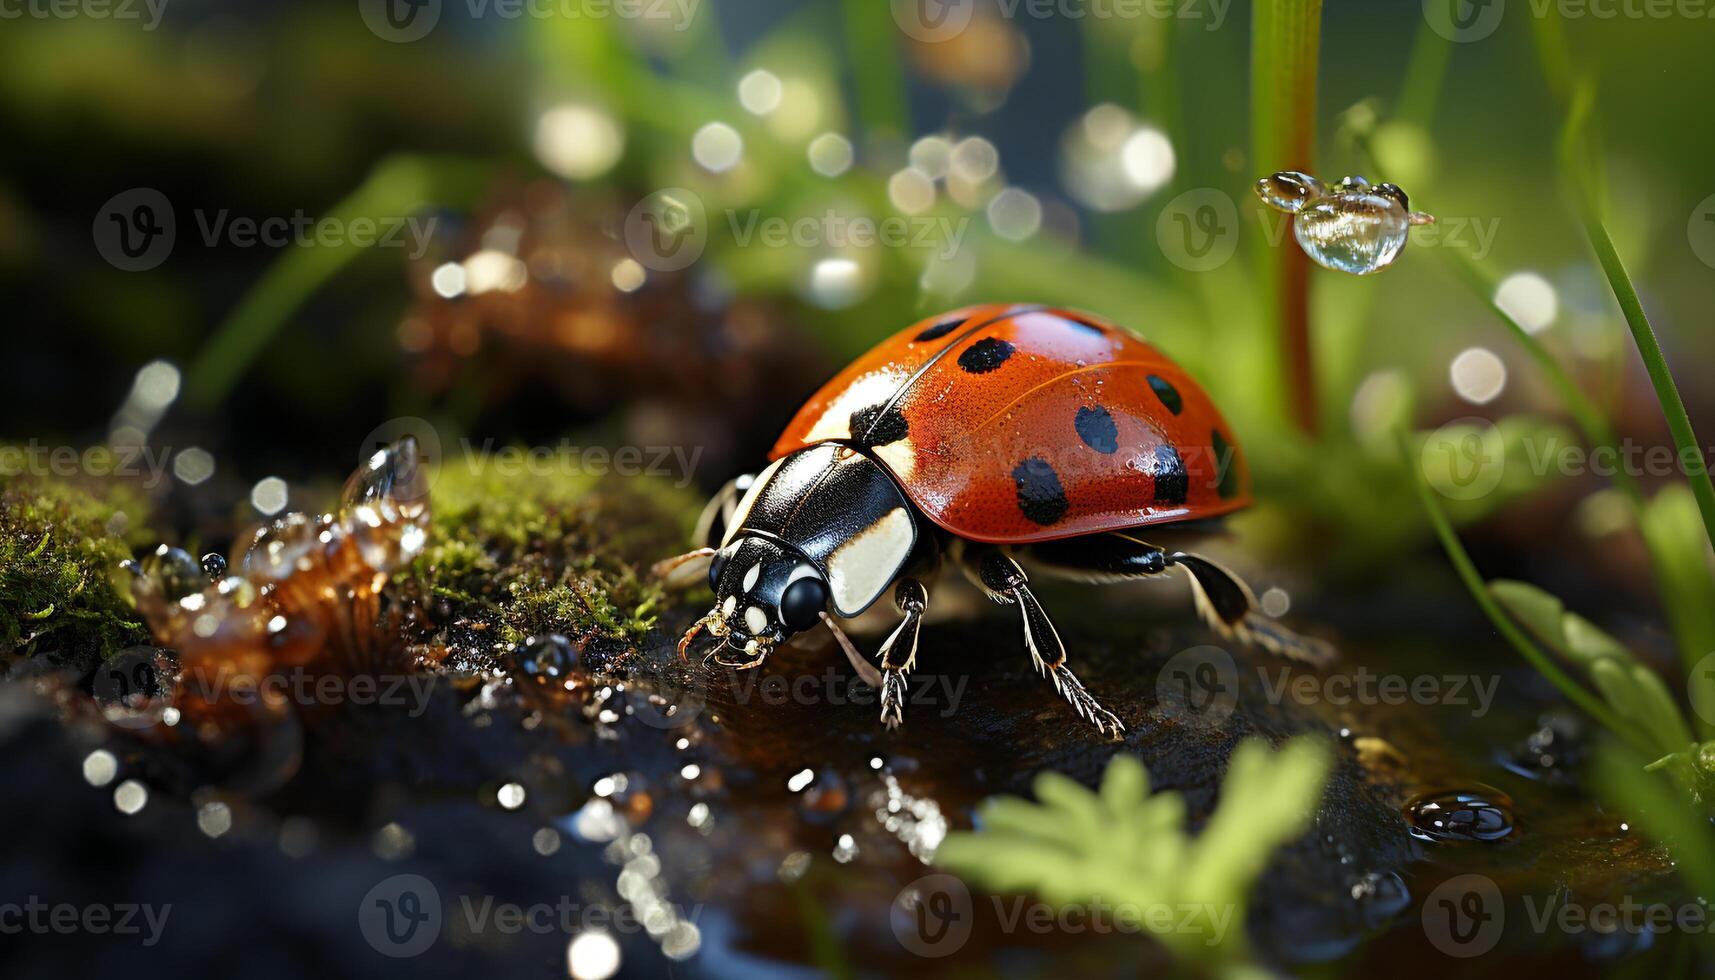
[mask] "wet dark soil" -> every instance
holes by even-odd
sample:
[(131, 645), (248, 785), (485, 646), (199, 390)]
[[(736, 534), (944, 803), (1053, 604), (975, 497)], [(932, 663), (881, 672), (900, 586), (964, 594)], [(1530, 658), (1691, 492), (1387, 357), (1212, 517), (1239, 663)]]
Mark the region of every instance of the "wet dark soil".
[[(1100, 738), (1034, 672), (1007, 610), (992, 607), (928, 626), (903, 730), (882, 729), (874, 696), (822, 634), (781, 649), (757, 672), (679, 665), (671, 641), (698, 613), (694, 602), (673, 609), (639, 650), (602, 642), (577, 644), (576, 664), (549, 678), (508, 650), (443, 669), (420, 704), (339, 707), (277, 734), (304, 753), (294, 779), (258, 799), (222, 790), (169, 750), (95, 722), (57, 722), (51, 701), (70, 698), (74, 679), (53, 676), (8, 686), (0, 703), (0, 760), (14, 818), (0, 848), (6, 893), (173, 906), (158, 943), (56, 936), (22, 949), (13, 967), (47, 970), (71, 964), (176, 973), (373, 975), (568, 974), (567, 945), (590, 921), (508, 933), (480, 913), (498, 902), (652, 914), (652, 929), (614, 928), (624, 975), (796, 976), (809, 967), (847, 975), (1038, 970), (1133, 976), (1163, 963), (1154, 945), (1133, 935), (1008, 933), (979, 905), (973, 938), (946, 961), (908, 953), (894, 934), (893, 904), (947, 830), (968, 828), (974, 805), (994, 793), (1028, 794), (1033, 774), (1051, 768), (1093, 784), (1114, 752), (1138, 754), (1157, 788), (1184, 793), (1194, 829), (1212, 809), (1228, 755), (1242, 737), (1320, 733), (1337, 746), (1337, 764), (1312, 833), (1279, 853), (1258, 888), (1248, 929), (1262, 958), (1281, 966), (1330, 960), (1361, 949), (1355, 969), (1437, 974), (1460, 965), (1430, 942), (1417, 907), (1440, 881), (1473, 871), (1491, 877), (1507, 896), (1672, 897), (1666, 858), (1592, 803), (1576, 783), (1577, 725), (1558, 715), (1554, 753), (1520, 749), (1553, 704), (1532, 676), (1461, 616), (1429, 616), (1408, 641), (1367, 628), (1374, 601), (1292, 614), (1342, 628), (1343, 660), (1327, 674), (1220, 645), (1158, 591), (1045, 588), (1081, 678), (1128, 726), (1122, 741)], [(359, 912), (402, 875), (422, 875), (439, 899), (439, 929), (427, 955), (411, 955), (362, 927)], [(1405, 814), (1414, 798), (1463, 790), (1490, 794), (1510, 829), (1487, 840), (1419, 840)], [(1494, 682), (1492, 706), (1444, 691), (1439, 703), (1374, 704), (1327, 679), (1365, 672)], [(1523, 933), (1505, 961), (1592, 972), (1646, 938)], [(149, 786), (148, 803), (131, 816), (115, 807), (116, 787), (130, 778)], [(117, 758), (117, 774), (95, 787), (83, 772), (88, 754), (104, 747)], [(222, 804), (231, 826), (214, 837), (197, 820)], [(1186, 675), (1186, 652), (1217, 664), (1216, 674)], [(1185, 676), (1218, 677), (1218, 689), (1185, 689)]]

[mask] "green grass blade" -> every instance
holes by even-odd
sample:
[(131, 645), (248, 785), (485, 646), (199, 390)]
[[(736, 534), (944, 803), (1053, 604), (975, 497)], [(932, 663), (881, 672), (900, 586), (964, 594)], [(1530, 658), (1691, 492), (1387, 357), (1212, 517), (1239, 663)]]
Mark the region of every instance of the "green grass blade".
[[(1253, 169), (1263, 172), (1290, 170), (1315, 172), (1315, 113), (1322, 0), (1258, 0), (1253, 8), (1251, 60), (1251, 132)], [(1298, 247), (1278, 247), (1267, 268), (1266, 294), (1271, 295), (1280, 362), (1285, 379), (1286, 408), (1301, 430), (1314, 434), (1319, 423), (1309, 311), (1309, 260)]]
[[(366, 251), (346, 235), (339, 245), (288, 246), (215, 331), (187, 372), (186, 403), (203, 412), (216, 408), (285, 323), (314, 293)], [(324, 220), (334, 219), (349, 229), (356, 220), (402, 219), (430, 204), (455, 200), (474, 194), (482, 167), (465, 161), (396, 157), (380, 162), (361, 186), (331, 209)]]

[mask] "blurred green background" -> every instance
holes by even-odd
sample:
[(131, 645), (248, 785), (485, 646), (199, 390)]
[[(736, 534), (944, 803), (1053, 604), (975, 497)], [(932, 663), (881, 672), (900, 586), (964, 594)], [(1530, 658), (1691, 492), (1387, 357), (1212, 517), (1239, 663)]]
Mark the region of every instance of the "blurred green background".
[[(1710, 406), (1695, 369), (1710, 353), (1705, 321), (1715, 225), (1697, 218), (1711, 192), (1710, 20), (1512, 2), (1483, 37), (1448, 40), (1418, 2), (1328, 3), (1323, 11), (1315, 170), (1327, 180), (1352, 172), (1403, 184), (1417, 208), (1441, 215), (1385, 273), (1364, 279), (1311, 270), (1317, 433), (1295, 428), (1265, 274), (1282, 224), (1257, 208), (1248, 186), (1281, 162), (1252, 158), (1251, 8), (1197, 1), (1168, 7), (1101, 3), (947, 5), (971, 21), (952, 39), (922, 42), (900, 27), (914, 5), (862, 2), (511, 5), (442, 0), (424, 37), (402, 41), (379, 6), (347, 2), (234, 5), (168, 0), (158, 16), (138, 2), (134, 19), (24, 14), (0, 23), (0, 127), (8, 136), (0, 189), (0, 273), (8, 300), (4, 438), (95, 444), (113, 437), (140, 366), (164, 359), (183, 384), (146, 439), (207, 448), (233, 486), (342, 470), (349, 447), (384, 419), (417, 415), (478, 439), (542, 440), (584, 430), (619, 439), (672, 431), (685, 414), (636, 417), (640, 401), (697, 406), (705, 426), (677, 440), (724, 443), (696, 475), (712, 485), (745, 465), (802, 396), (843, 360), (914, 319), (965, 303), (1016, 300), (1080, 306), (1139, 330), (1203, 379), (1246, 443), (1268, 504), (1254, 521), (1262, 549), (1314, 549), (1329, 569), (1373, 568), (1425, 534), (1388, 434), (1402, 422), (1426, 431), (1454, 418), (1517, 418), (1503, 433), (1550, 431), (1565, 415), (1537, 370), (1456, 271), (1461, 251), (1497, 280), (1518, 273), (1542, 342), (1614, 417), (1622, 436), (1652, 445), (1666, 440), (1634, 352), (1568, 203), (1554, 152), (1571, 77), (1593, 77), (1613, 203), (1609, 220), (1698, 420)], [(675, 352), (676, 367), (589, 398), (535, 378), (497, 383), (493, 352), (512, 344), (491, 310), (452, 330), (453, 357), (424, 377), (425, 322), (466, 316), (433, 291), (433, 270), (470, 257), (544, 185), (562, 202), (525, 237), (554, 238), (554, 219), (583, 227), (597, 240), (564, 249), (623, 258), (625, 214), (659, 188), (688, 188), (706, 206), (708, 251), (684, 272), (616, 271), (613, 297), (580, 286), (533, 300), (557, 316), (602, 307), (637, 353), (654, 349), (662, 323), (691, 311), (729, 341), (735, 305), (760, 302), (770, 331), (750, 347), (701, 339)], [(299, 215), (433, 217), (434, 245), (414, 262), (403, 248), (275, 247), (204, 240), (198, 221)], [(951, 221), (963, 237), (952, 261), (933, 248), (764, 247), (734, 235), (750, 217), (793, 219), (838, 216)], [(118, 270), (97, 248), (104, 207), (134, 187), (161, 191), (177, 218), (172, 253), (144, 273)], [(1590, 477), (1560, 482), (1525, 505), (1534, 541), (1576, 528), (1625, 533)], [(1232, 204), (1238, 220), (1217, 223), (1234, 257), (1206, 270), (1171, 244), (1187, 209), (1211, 193)], [(1546, 481), (1513, 468), (1497, 493), (1451, 504), (1462, 521), (1489, 515)], [(784, 366), (746, 380), (756, 404), (730, 412), (732, 363), (767, 357)], [(1454, 358), (1475, 346), (1500, 359), (1479, 357), (1464, 396), (1452, 382)], [(1561, 55), (1543, 45), (1544, 27), (1565, 35)], [(555, 358), (592, 359), (560, 342)]]

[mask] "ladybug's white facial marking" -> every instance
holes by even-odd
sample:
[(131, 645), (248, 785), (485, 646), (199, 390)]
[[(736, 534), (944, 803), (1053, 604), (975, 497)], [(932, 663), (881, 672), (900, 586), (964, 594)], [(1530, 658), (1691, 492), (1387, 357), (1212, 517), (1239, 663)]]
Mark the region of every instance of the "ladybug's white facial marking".
[(742, 584), (743, 589), (747, 592), (754, 589), (760, 577), (762, 569), (762, 563), (758, 562), (751, 567), (744, 577)]
[(769, 628), (770, 618), (762, 608), (752, 605), (745, 610), (744, 619), (747, 629), (753, 634), (761, 634)]

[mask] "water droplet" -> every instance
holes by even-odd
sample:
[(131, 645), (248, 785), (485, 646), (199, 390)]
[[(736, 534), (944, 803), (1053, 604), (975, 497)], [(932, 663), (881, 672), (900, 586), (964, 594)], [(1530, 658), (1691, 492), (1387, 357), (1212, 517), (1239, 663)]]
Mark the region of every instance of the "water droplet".
[(225, 575), (228, 565), (226, 558), (219, 553), (211, 552), (203, 556), (200, 563), (201, 568), (208, 579), (219, 580)]
[(195, 558), (182, 549), (162, 545), (151, 554), (143, 559), (139, 566), (146, 583), (144, 587), (153, 591), (167, 602), (174, 602), (201, 591), (206, 584), (201, 567)]
[(1585, 753), (1583, 726), (1575, 716), (1559, 712), (1543, 714), (1538, 720), (1538, 727), (1525, 738), (1501, 754), (1499, 760), (1507, 769), (1524, 777), (1556, 785), (1573, 785), (1576, 780), (1575, 774), (1581, 766)]
[(531, 638), (520, 645), (516, 653), (517, 670), (526, 678), (546, 687), (568, 686), (574, 682), (574, 675), (579, 667), (579, 650), (571, 640), (561, 634), (550, 634)]
[(830, 823), (846, 811), (850, 802), (850, 795), (844, 780), (835, 770), (827, 769), (822, 771), (804, 792), (799, 803), (799, 811), (806, 821), (815, 824)]
[(1300, 246), (1311, 259), (1326, 268), (1358, 275), (1374, 273), (1392, 263), (1404, 248), (1410, 224), (1406, 210), (1395, 200), (1370, 190), (1344, 190), (1311, 201), (1298, 211), (1294, 223), (1294, 236)]
[(1366, 928), (1380, 929), (1411, 905), (1412, 899), (1409, 890), (1400, 876), (1392, 872), (1370, 872), (1352, 881), (1351, 894), (1360, 905)]
[(1509, 836), (1514, 826), (1511, 799), (1504, 793), (1492, 787), (1476, 784), (1469, 788), (1437, 791), (1416, 796), (1405, 805), (1404, 812), (1415, 838), (1432, 842), (1459, 841), (1493, 841)]
[(426, 544), (429, 515), (429, 476), (415, 439), (407, 437), (377, 452), (349, 478), (342, 491), (340, 517), (350, 531), (369, 567), (389, 573), (414, 559)]
[(1311, 175), (1293, 171), (1283, 171), (1260, 179), (1255, 186), (1255, 192), (1266, 204), (1277, 210), (1290, 213), (1297, 213), (1311, 200), (1325, 196), (1327, 190), (1318, 179)]
[(1406, 193), (1394, 184), (1372, 185), (1362, 176), (1347, 176), (1330, 189), (1311, 175), (1285, 170), (1258, 180), (1253, 190), (1270, 207), (1295, 215), (1293, 222), (1294, 237), (1305, 254), (1324, 268), (1359, 275), (1375, 273), (1391, 264), (1403, 250), (1411, 225), (1433, 223), (1432, 216), (1410, 211)]

